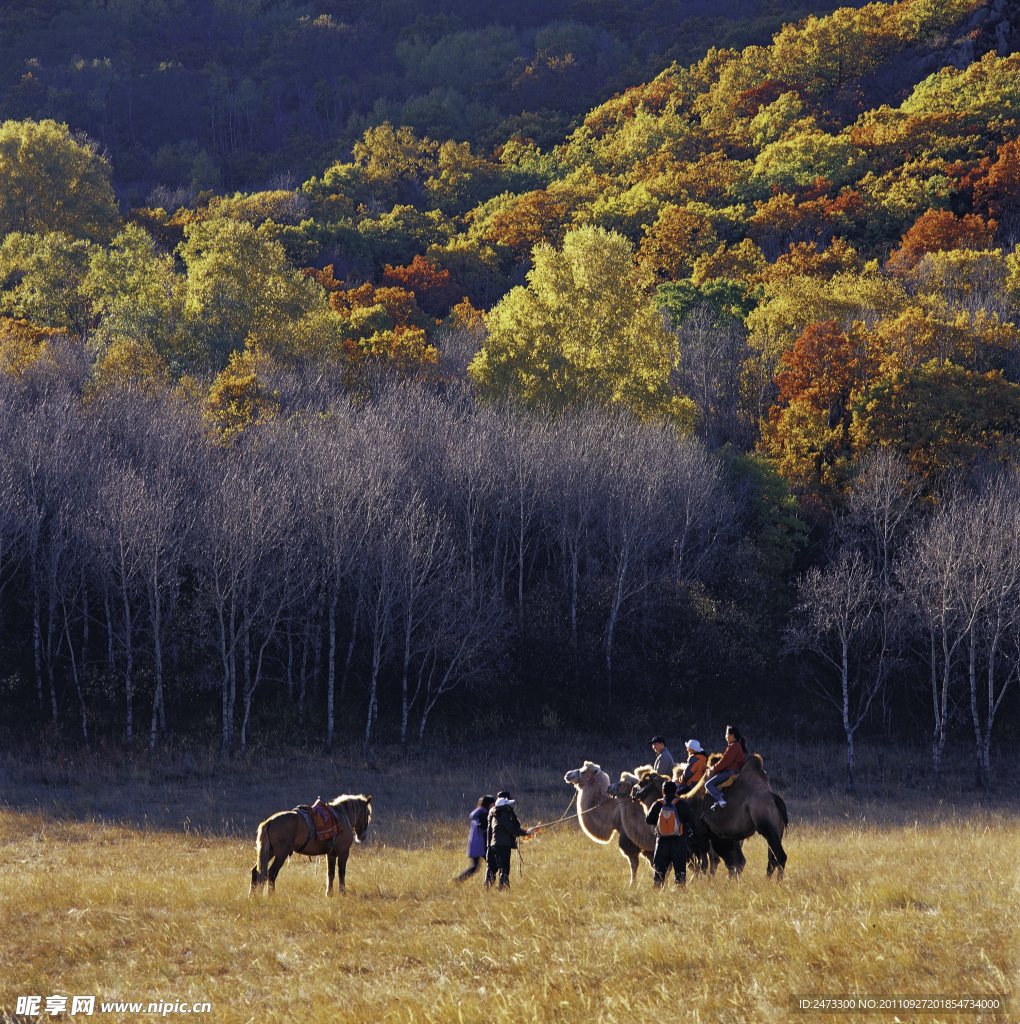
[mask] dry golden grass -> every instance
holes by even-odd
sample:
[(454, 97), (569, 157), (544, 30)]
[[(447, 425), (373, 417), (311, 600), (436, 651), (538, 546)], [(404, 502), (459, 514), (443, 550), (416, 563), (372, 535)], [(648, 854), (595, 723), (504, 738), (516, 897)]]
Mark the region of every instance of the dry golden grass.
[[(101, 1000), (210, 1002), (214, 1021), (482, 1022), (751, 1021), (894, 1021), (893, 1014), (794, 1015), (791, 994), (1011, 995), (1010, 1015), (898, 1014), (900, 1021), (1017, 1021), (1020, 828), (1008, 806), (954, 806), (923, 795), (873, 803), (786, 791), (794, 823), (788, 835), (789, 869), (782, 885), (766, 881), (764, 840), (747, 842), (748, 868), (741, 880), (692, 878), (685, 891), (654, 892), (644, 865), (635, 888), (615, 847), (597, 847), (571, 823), (547, 830), (524, 847), (524, 873), (506, 894), (482, 889), (479, 877), (459, 886), (450, 880), (462, 867), (467, 814), (479, 790), (467, 771), (431, 767), (370, 774), (308, 758), (266, 791), (251, 784), (252, 769), (130, 767), (121, 774), (87, 763), (28, 771), (8, 761), (0, 770), (6, 806), (0, 806), (0, 1019), (12, 1015), (18, 995), (95, 995)], [(369, 842), (352, 851), (347, 895), (326, 903), (324, 863), (294, 857), (279, 876), (276, 899), (247, 897), (257, 819), (296, 802), (346, 791), (373, 791), (375, 815)], [(561, 779), (564, 766), (501, 765), (485, 783), (514, 787), (524, 824), (559, 817), (571, 796)], [(141, 1020), (155, 1015), (100, 1014), (94, 1020)], [(119, 824), (97, 819), (128, 807)]]

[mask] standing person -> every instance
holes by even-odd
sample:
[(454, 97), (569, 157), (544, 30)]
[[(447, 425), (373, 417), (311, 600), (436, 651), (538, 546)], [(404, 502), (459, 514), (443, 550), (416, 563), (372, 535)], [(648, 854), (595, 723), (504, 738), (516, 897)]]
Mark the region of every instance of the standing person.
[(454, 881), (463, 881), (474, 874), (479, 868), (485, 856), (486, 850), (486, 838), (487, 822), (489, 811), (495, 803), (497, 798), (490, 795), (483, 795), (478, 801), (476, 807), (469, 816), (469, 833), (467, 855), (472, 862), (468, 868), (456, 877)]
[(654, 827), (656, 836), (652, 861), (654, 874), (653, 883), (657, 889), (662, 889), (671, 865), (674, 871), (676, 887), (686, 884), (686, 865), (688, 857), (688, 837), (694, 830), (694, 820), (685, 802), (677, 798), (677, 786), (671, 779), (662, 783), (662, 798), (653, 804), (646, 817), (647, 823)]
[(486, 838), (486, 863), (485, 888), (490, 887), (499, 874), (499, 890), (509, 888), (512, 851), (517, 847), (517, 839), (537, 834), (537, 829), (524, 829), (518, 819), (514, 809), (515, 802), (508, 791), (500, 791), (493, 806), (488, 813)]
[(678, 795), (682, 795), (691, 791), (704, 776), (707, 766), (707, 758), (700, 743), (697, 739), (689, 739), (686, 744), (688, 758), (686, 762), (676, 766), (674, 773)]
[(727, 745), (722, 757), (706, 774), (706, 789), (715, 801), (712, 809), (726, 807), (726, 802), (718, 787), (723, 782), (738, 773), (744, 765), (746, 758), (746, 744), (738, 728), (729, 724), (726, 728), (726, 739)]
[(671, 775), (675, 764), (674, 760), (669, 750), (666, 748), (664, 739), (660, 734), (651, 739), (651, 744), (657, 756), (653, 765), (653, 770), (658, 773), (667, 776)]

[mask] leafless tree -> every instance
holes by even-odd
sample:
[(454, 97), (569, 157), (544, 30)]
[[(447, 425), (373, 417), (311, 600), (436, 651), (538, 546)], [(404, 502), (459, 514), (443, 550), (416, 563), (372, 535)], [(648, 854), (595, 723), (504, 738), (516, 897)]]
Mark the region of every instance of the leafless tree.
[(953, 692), (958, 660), (972, 625), (964, 616), (956, 597), (957, 582), (964, 563), (964, 553), (957, 530), (956, 517), (951, 504), (942, 506), (911, 536), (903, 556), (896, 569), (896, 578), (910, 613), (920, 627), (925, 655), (929, 668), (929, 682), (933, 713), (933, 728), (931, 744), (933, 769), (937, 785), (941, 785), (944, 753), (950, 717), (954, 706)]
[(676, 330), (680, 356), (676, 372), (678, 390), (695, 401), (698, 408), (697, 432), (710, 451), (728, 442), (744, 447), (754, 439), (755, 426), (746, 412), (741, 393), (742, 368), (748, 354), (745, 332), (739, 322), (730, 318), (729, 323), (719, 324), (719, 313), (711, 305), (702, 305), (694, 308)]
[(961, 500), (956, 510), (959, 535), (963, 552), (963, 564), (957, 578), (956, 595), (962, 618), (971, 625), (967, 633), (967, 669), (978, 783), (986, 788), (990, 780), (990, 749), (993, 724), (1003, 698), (1015, 676), (1010, 665), (1004, 672), (1001, 656), (1007, 637), (1015, 638), (1020, 621), (1020, 483), (1014, 473), (1000, 475), (974, 498)]
[(798, 589), (798, 603), (792, 612), (785, 636), (785, 652), (790, 655), (807, 655), (811, 660), (804, 667), (802, 679), (809, 690), (837, 709), (841, 717), (846, 743), (846, 791), (854, 790), (855, 737), (884, 681), (889, 639), (876, 624), (876, 612), (883, 598), (881, 579), (859, 550), (844, 548), (827, 567), (810, 569), (801, 579)]

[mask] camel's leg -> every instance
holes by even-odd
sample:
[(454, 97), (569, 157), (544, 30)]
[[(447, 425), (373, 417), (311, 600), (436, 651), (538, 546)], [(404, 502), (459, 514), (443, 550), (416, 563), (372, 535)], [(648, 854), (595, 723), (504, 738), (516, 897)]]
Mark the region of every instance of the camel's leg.
[(268, 872), (268, 890), (270, 894), (275, 894), (275, 881), (289, 854), (277, 854), (274, 858)]
[(631, 871), (631, 877), (630, 884), (633, 885), (635, 881), (640, 861), (640, 856), (641, 850), (631, 839), (622, 833), (618, 833), (618, 845), (621, 852), (627, 859), (630, 865)]
[(742, 840), (734, 840), (734, 862), (735, 862), (738, 874), (741, 874), (746, 865), (746, 859), (742, 849)]
[(722, 861), (726, 864), (730, 878), (737, 878), (743, 866), (739, 862), (740, 857), (738, 848), (733, 840), (724, 840), (713, 836), (711, 841), (712, 846)]
[(333, 892), (334, 880), (337, 857), (336, 851), (331, 849), (327, 853), (327, 871), (328, 879), (326, 896), (331, 897)]
[(250, 886), (249, 895), (254, 895), (265, 881), (259, 878), (259, 871), (257, 866), (252, 868), (251, 875), (251, 884)]
[(771, 877), (778, 870), (778, 879), (782, 880), (787, 860), (787, 855), (783, 847), (781, 833), (770, 825), (763, 825), (758, 831), (765, 837), (768, 844), (768, 858), (767, 877)]
[(349, 850), (340, 850), (335, 852), (337, 868), (337, 885), (341, 895), (346, 893), (345, 882), (346, 868), (349, 857)]

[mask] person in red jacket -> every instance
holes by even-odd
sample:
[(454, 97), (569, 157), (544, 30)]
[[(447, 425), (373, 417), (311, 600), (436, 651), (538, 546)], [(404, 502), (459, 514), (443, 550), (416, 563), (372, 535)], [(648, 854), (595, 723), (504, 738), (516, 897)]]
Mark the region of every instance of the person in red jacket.
[(739, 730), (735, 726), (727, 725), (726, 730), (727, 746), (720, 761), (706, 772), (706, 789), (715, 801), (713, 808), (726, 807), (726, 802), (717, 786), (739, 772), (746, 761), (746, 744)]

